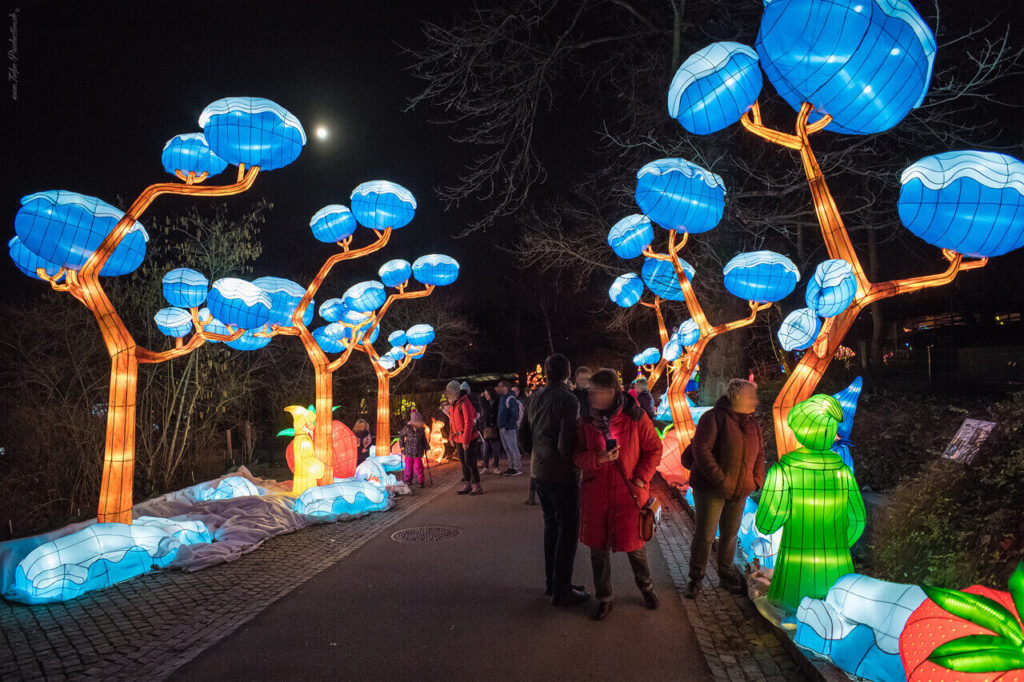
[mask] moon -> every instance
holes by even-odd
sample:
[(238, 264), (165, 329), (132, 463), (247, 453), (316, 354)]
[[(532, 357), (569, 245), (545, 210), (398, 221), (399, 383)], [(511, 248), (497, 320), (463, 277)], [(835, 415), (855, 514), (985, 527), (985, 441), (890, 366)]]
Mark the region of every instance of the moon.
[(315, 131), (316, 137), (321, 140), (327, 140), (329, 133), (328, 129), (324, 126), (318, 126)]

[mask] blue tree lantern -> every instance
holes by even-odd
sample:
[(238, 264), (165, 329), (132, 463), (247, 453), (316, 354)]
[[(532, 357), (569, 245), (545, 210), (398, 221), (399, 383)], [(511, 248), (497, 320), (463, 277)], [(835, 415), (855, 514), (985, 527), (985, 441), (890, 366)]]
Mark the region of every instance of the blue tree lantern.
[[(25, 248), (47, 262), (73, 270), (79, 270), (115, 226), (125, 216), (123, 212), (97, 198), (61, 190), (53, 190), (27, 195), (21, 199), (21, 207), (15, 217), (15, 231)], [(142, 224), (136, 221), (106, 262), (100, 274), (110, 276), (127, 274), (137, 269), (145, 256), (148, 235)]]
[(313, 338), (324, 352), (331, 353), (335, 353), (342, 352), (345, 348), (345, 341), (349, 338), (345, 334), (346, 330), (351, 335), (351, 330), (334, 323), (328, 325), (315, 328), (312, 332)]
[(936, 48), (933, 33), (908, 0), (773, 0), (766, 3), (756, 44), (762, 68), (782, 98), (797, 111), (805, 101), (814, 106), (813, 122), (825, 114), (833, 116), (826, 129), (849, 134), (869, 134), (883, 132), (900, 122), (910, 110), (920, 105), (929, 87)]
[(274, 170), (290, 164), (297, 158), (306, 142), (306, 135), (298, 119), (284, 108), (268, 99), (248, 97), (230, 97), (215, 101), (206, 107), (200, 115), (199, 122), (209, 146), (218, 157), (233, 165), (243, 164), (247, 167), (258, 166), (265, 171)]
[(13, 236), (8, 243), (10, 256), (15, 265), (22, 273), (36, 279), (40, 279), (37, 273), (38, 268), (42, 268), (49, 277), (55, 277), (60, 270), (60, 266), (49, 262), (39, 257), (24, 246), (18, 236)]
[(798, 269), (792, 261), (783, 255), (770, 251), (758, 251), (738, 254), (728, 262), (723, 270), (725, 288), (734, 295), (744, 300), (760, 303), (773, 303), (781, 300), (790, 294), (795, 288), (800, 276)]
[(440, 254), (432, 254), (419, 257), (412, 265), (413, 276), (420, 282), (425, 285), (445, 286), (454, 283), (459, 275), (460, 267), (456, 260), (446, 255)]
[(389, 343), (393, 346), (404, 346), (408, 343), (406, 331), (402, 330), (396, 330), (387, 337)]
[(162, 279), (162, 289), (164, 297), (171, 306), (182, 308), (190, 308), (202, 306), (208, 295), (209, 281), (201, 272), (187, 268), (177, 268), (166, 273)]
[(617, 305), (624, 308), (628, 308), (636, 304), (641, 299), (644, 290), (643, 282), (639, 276), (634, 273), (626, 273), (616, 278), (609, 289), (609, 298)]
[[(306, 293), (306, 289), (294, 281), (278, 277), (266, 276), (255, 279), (252, 283), (269, 296), (271, 303), (271, 313), (267, 324), (288, 327), (293, 326), (293, 316), (299, 304)], [(312, 299), (304, 311), (302, 321), (307, 326), (313, 321), (315, 303)]]
[(821, 330), (821, 321), (811, 308), (802, 308), (793, 311), (784, 319), (777, 336), (783, 349), (787, 351), (803, 350), (811, 346), (817, 338)]
[(230, 277), (216, 280), (211, 287), (207, 299), (207, 305), (213, 317), (225, 324), (247, 330), (263, 326), (268, 322), (271, 312), (271, 298), (252, 282)]
[(389, 354), (397, 363), (403, 360), (407, 354), (404, 348), (400, 346), (392, 346), (388, 352), (388, 356)]
[(154, 315), (154, 319), (160, 332), (167, 336), (177, 338), (182, 338), (188, 335), (192, 331), (193, 325), (192, 317), (190, 312), (181, 308), (176, 307), (162, 308)]
[(319, 241), (326, 243), (333, 243), (340, 242), (354, 234), (358, 224), (350, 209), (344, 205), (334, 204), (323, 207), (313, 215), (310, 221), (310, 227), (315, 238)]
[(258, 350), (268, 345), (273, 338), (269, 336), (255, 336), (256, 333), (268, 333), (270, 328), (265, 326), (260, 328), (247, 330), (237, 339), (225, 342), (225, 345), (235, 350), (244, 351)]
[(217, 175), (225, 170), (228, 163), (216, 155), (207, 143), (205, 136), (201, 133), (190, 133), (177, 135), (166, 142), (161, 155), (161, 161), (164, 169), (167, 173), (177, 176), (176, 171), (186, 176), (191, 172), (200, 175), (205, 173), (209, 176)]
[(690, 319), (683, 322), (679, 327), (675, 335), (679, 343), (684, 347), (692, 346), (700, 340), (701, 332), (699, 327), (695, 320)]
[(359, 313), (366, 313), (375, 311), (383, 305), (387, 298), (386, 289), (381, 282), (374, 280), (368, 280), (352, 286), (342, 296), (343, 305), (350, 310)]
[(738, 121), (757, 99), (762, 87), (762, 77), (757, 54), (751, 47), (736, 42), (716, 42), (702, 49), (689, 57), (678, 69), (669, 88), (668, 107), (670, 115), (692, 134), (706, 135), (719, 131)]
[(436, 334), (434, 328), (428, 324), (418, 324), (409, 328), (406, 332), (407, 344), (418, 347), (424, 347), (431, 343), (435, 340)]
[(633, 361), (634, 365), (639, 366), (657, 364), (661, 358), (660, 351), (656, 348), (650, 347), (645, 349), (638, 354), (634, 356)]
[[(202, 308), (198, 314), (198, 318), (203, 324), (204, 331), (215, 334), (224, 335), (230, 335), (234, 331), (213, 316), (209, 308)], [(208, 343), (220, 343), (220, 340), (210, 339)]]
[(384, 180), (377, 180), (360, 184), (353, 191), (350, 199), (352, 210), (358, 223), (372, 229), (383, 230), (387, 228), (400, 229), (409, 223), (413, 219), (417, 205), (413, 194), (403, 186)]
[(412, 275), (413, 271), (413, 267), (408, 261), (401, 259), (394, 259), (385, 263), (378, 271), (378, 275), (381, 281), (385, 286), (394, 288), (406, 283)]
[(661, 357), (667, 362), (674, 362), (680, 359), (683, 353), (684, 347), (677, 334), (673, 334), (662, 350)]
[(398, 362), (390, 353), (385, 353), (378, 358), (377, 363), (379, 367), (386, 371), (391, 371), (397, 366)]
[[(671, 262), (652, 258), (646, 258), (641, 271), (642, 280), (653, 293), (663, 299), (675, 301), (684, 301), (685, 298), (676, 272)], [(683, 270), (688, 279), (692, 282), (695, 272), (694, 268), (684, 260), (680, 260)]]
[(721, 177), (695, 164), (680, 158), (658, 159), (645, 165), (637, 173), (636, 203), (644, 214), (654, 222), (666, 229), (695, 234), (705, 232), (715, 227), (721, 220), (724, 210), (725, 187)]
[(816, 267), (813, 279), (808, 283), (805, 294), (805, 300), (807, 307), (813, 310), (818, 316), (828, 318), (839, 314), (848, 308), (857, 293), (857, 282), (853, 267), (848, 261), (840, 259), (831, 259), (822, 262)]
[(1004, 154), (976, 151), (957, 151), (926, 157), (908, 167), (902, 174), (898, 210), (901, 221), (910, 231), (930, 244), (962, 254), (980, 257), (995, 257), (1024, 246), (1024, 163), (1014, 157)]
[(366, 327), (366, 323), (373, 318), (373, 312), (361, 312), (345, 308), (340, 317), (337, 321), (344, 325), (352, 327)]
[(639, 256), (649, 247), (654, 238), (653, 228), (650, 220), (647, 216), (640, 214), (633, 214), (619, 220), (610, 230), (607, 239), (608, 244), (620, 258), (629, 259)]
[(348, 310), (341, 298), (331, 298), (322, 303), (318, 311), (321, 318), (328, 322), (338, 322)]
[(426, 346), (409, 346), (407, 350), (411, 359), (416, 360), (422, 359), (426, 352)]

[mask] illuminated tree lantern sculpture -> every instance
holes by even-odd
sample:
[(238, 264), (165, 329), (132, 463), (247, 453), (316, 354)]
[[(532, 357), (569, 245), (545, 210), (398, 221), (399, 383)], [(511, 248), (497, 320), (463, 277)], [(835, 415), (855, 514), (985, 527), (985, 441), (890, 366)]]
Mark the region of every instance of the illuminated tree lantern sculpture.
[(853, 572), (850, 549), (863, 532), (866, 519), (864, 504), (852, 472), (831, 449), (844, 416), (842, 407), (833, 396), (815, 395), (795, 406), (788, 416), (789, 424), (801, 446), (783, 456), (778, 464), (769, 470), (757, 510), (755, 523), (758, 530), (768, 536), (783, 529), (781, 544), (767, 597), (795, 610), (804, 596), (823, 600), (828, 590), (840, 576)]
[[(216, 101), (204, 109), (198, 121), (203, 132), (175, 136), (165, 144), (161, 157), (164, 168), (182, 182), (150, 184), (123, 212), (96, 198), (62, 190), (42, 192), (24, 197), (15, 219), (16, 237), (9, 242), (10, 254), (18, 268), (30, 276), (48, 282), (54, 290), (69, 292), (94, 314), (111, 360), (111, 370), (103, 470), (97, 518), (101, 522), (131, 523), (135, 450), (137, 376), (139, 363), (159, 363), (188, 354), (207, 341), (239, 341), (248, 329), (237, 325), (258, 319), (259, 310), (250, 310), (253, 316), (215, 322), (211, 312), (197, 309), (210, 294), (215, 305), (230, 309), (238, 301), (237, 311), (253, 306), (253, 291), (246, 282), (239, 291), (223, 281), (208, 292), (203, 275), (166, 280), (164, 288), (180, 292), (181, 299), (169, 300), (173, 308), (156, 313), (161, 331), (176, 339), (174, 349), (155, 351), (138, 346), (103, 289), (100, 277), (123, 275), (134, 271), (144, 259), (148, 235), (139, 220), (155, 199), (164, 194), (211, 197), (237, 194), (250, 189), (260, 171), (280, 168), (297, 159), (306, 140), (301, 124), (293, 115), (275, 103), (262, 98), (234, 97)], [(235, 183), (207, 187), (199, 184), (232, 164), (238, 167)]]
[[(974, 151), (950, 152), (929, 157), (909, 166), (903, 174), (898, 216), (906, 227), (927, 242), (940, 247), (948, 267), (934, 275), (880, 282), (869, 282), (810, 144), (810, 136), (825, 130), (848, 135), (876, 134), (892, 128), (923, 101), (929, 87), (936, 50), (934, 35), (908, 0), (773, 0), (765, 5), (756, 42), (757, 62), (780, 96), (798, 113), (793, 134), (764, 126), (758, 101), (751, 99), (755, 82), (749, 48), (719, 43), (698, 52), (681, 66), (669, 98), (669, 114), (697, 134), (723, 129), (732, 120), (764, 140), (799, 153), (829, 259), (847, 263), (827, 266), (807, 289), (808, 307), (790, 315), (779, 332), (785, 348), (806, 349), (772, 407), (778, 452), (793, 450), (797, 444), (786, 419), (793, 406), (810, 397), (860, 311), (881, 299), (951, 283), (960, 271), (982, 267), (988, 258), (1024, 246), (1022, 162), (1008, 155)], [(833, 276), (845, 278), (846, 284), (821, 297), (815, 287), (828, 287)]]

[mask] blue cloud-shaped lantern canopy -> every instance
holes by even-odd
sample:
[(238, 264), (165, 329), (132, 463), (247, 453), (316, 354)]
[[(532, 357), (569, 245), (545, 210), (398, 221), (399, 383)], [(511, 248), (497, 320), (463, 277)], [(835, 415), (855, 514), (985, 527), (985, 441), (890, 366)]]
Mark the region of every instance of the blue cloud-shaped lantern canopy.
[[(293, 326), (293, 316), (299, 304), (306, 293), (306, 289), (294, 281), (278, 277), (266, 276), (255, 279), (252, 283), (268, 295), (271, 301), (271, 313), (267, 324), (289, 327)], [(303, 324), (308, 325), (313, 321), (315, 302), (311, 301), (303, 313)]]
[(797, 266), (787, 257), (772, 251), (757, 251), (738, 254), (728, 262), (723, 270), (725, 288), (734, 295), (744, 300), (760, 303), (771, 303), (779, 301), (789, 295), (795, 288), (800, 276)]
[[(682, 302), (685, 298), (673, 265), (667, 261), (647, 257), (641, 271), (642, 280), (653, 293), (663, 299)], [(695, 272), (694, 268), (684, 260), (681, 260), (681, 264), (688, 279), (692, 282)]]
[(319, 313), (320, 317), (328, 322), (339, 322), (348, 310), (341, 298), (331, 298), (322, 303), (319, 309)]
[(261, 289), (251, 282), (231, 277), (216, 280), (211, 287), (207, 299), (207, 305), (213, 317), (225, 324), (247, 330), (263, 326), (269, 321), (272, 305), (270, 297)]
[[(328, 325), (315, 328), (312, 332), (313, 338), (324, 352), (333, 353), (342, 352), (345, 348), (345, 342), (351, 334), (351, 330), (334, 323)], [(348, 334), (344, 334), (347, 330)]]
[(224, 343), (230, 348), (241, 351), (250, 351), (260, 349), (268, 345), (272, 339), (270, 336), (256, 336), (255, 333), (265, 333), (269, 331), (269, 327), (263, 327), (259, 328), (246, 330), (238, 339)]
[(818, 264), (812, 280), (808, 282), (805, 294), (805, 300), (807, 307), (813, 310), (818, 316), (828, 318), (839, 314), (848, 308), (857, 293), (857, 282), (853, 267), (848, 261), (841, 259), (831, 259)]
[(215, 101), (206, 107), (200, 115), (199, 123), (209, 146), (218, 157), (233, 165), (258, 166), (265, 171), (274, 170), (290, 164), (297, 158), (306, 142), (306, 136), (301, 124), (295, 116), (279, 105), (269, 99), (249, 97), (230, 97)]
[(208, 293), (209, 281), (201, 272), (187, 268), (177, 268), (166, 273), (162, 279), (162, 289), (164, 297), (170, 305), (180, 308), (190, 308), (202, 306), (205, 301)]
[(15, 265), (22, 273), (36, 279), (40, 279), (37, 273), (37, 269), (42, 268), (48, 276), (53, 277), (60, 271), (60, 266), (49, 262), (39, 257), (24, 246), (18, 236), (13, 236), (8, 243), (10, 256)]
[(209, 176), (217, 175), (225, 170), (229, 163), (216, 155), (207, 143), (205, 136), (201, 133), (190, 133), (177, 135), (166, 142), (161, 155), (161, 160), (164, 170), (171, 175), (176, 175), (176, 170), (187, 176), (191, 172), (200, 175), (205, 172)]
[(802, 350), (811, 346), (817, 338), (821, 329), (821, 319), (809, 308), (802, 308), (793, 311), (785, 318), (777, 333), (778, 338), (783, 349), (787, 351)]
[(338, 204), (334, 204), (323, 207), (313, 215), (310, 221), (310, 227), (315, 238), (323, 243), (334, 243), (342, 241), (354, 234), (358, 224), (352, 212), (348, 207)]
[(402, 347), (398, 346), (392, 346), (388, 352), (388, 354), (397, 361), (400, 361), (404, 359), (406, 355), (406, 351)]
[[(204, 307), (198, 313), (198, 317), (203, 326), (204, 331), (210, 333), (224, 335), (229, 335), (233, 333), (233, 330), (212, 315), (210, 309)], [(220, 340), (212, 339), (207, 343), (220, 343)]]
[(643, 253), (650, 245), (654, 238), (653, 228), (650, 220), (647, 216), (640, 214), (634, 214), (625, 217), (618, 221), (610, 230), (607, 239), (608, 244), (619, 257), (625, 259), (635, 258)]
[(408, 351), (410, 358), (414, 360), (418, 360), (423, 358), (426, 352), (426, 346), (415, 346), (409, 348)]
[(407, 333), (403, 330), (397, 330), (389, 334), (387, 338), (389, 343), (393, 346), (404, 346), (408, 343), (407, 338)]
[(368, 280), (352, 286), (342, 296), (343, 305), (354, 312), (361, 313), (373, 312), (382, 306), (387, 298), (386, 289), (380, 281)]
[(394, 369), (399, 362), (389, 353), (385, 353), (378, 358), (377, 363), (380, 367), (386, 371), (390, 371)]
[(636, 203), (644, 214), (654, 222), (666, 229), (696, 234), (705, 232), (715, 227), (721, 220), (724, 210), (725, 185), (721, 177), (695, 164), (680, 158), (667, 158), (651, 162), (642, 167), (637, 174)]
[(378, 274), (382, 283), (387, 287), (396, 287), (407, 282), (412, 275), (413, 271), (413, 267), (408, 261), (401, 259), (394, 259), (387, 262), (379, 269)]
[(701, 333), (700, 329), (696, 321), (690, 319), (683, 322), (679, 327), (674, 336), (683, 347), (691, 346), (699, 341)]
[(908, 0), (774, 0), (766, 3), (756, 44), (762, 68), (780, 95), (797, 111), (805, 101), (816, 109), (812, 121), (825, 114), (833, 116), (826, 129), (849, 134), (871, 134), (885, 131), (900, 122), (910, 110), (920, 105), (929, 87), (936, 49), (935, 39), (930, 29)]
[[(123, 212), (97, 198), (62, 190), (53, 190), (27, 195), (21, 199), (21, 206), (15, 217), (15, 231), (25, 248), (49, 263), (72, 270), (79, 270), (120, 220), (125, 216)], [(106, 262), (100, 274), (107, 276), (117, 276), (132, 272), (140, 265), (145, 256), (148, 234), (142, 225), (136, 220)]]
[(926, 157), (906, 168), (902, 174), (898, 210), (901, 221), (910, 231), (930, 244), (966, 255), (981, 257), (995, 257), (1024, 246), (1024, 162), (1005, 154), (977, 151), (956, 151)]
[(458, 277), (460, 269), (459, 263), (454, 259), (444, 254), (429, 254), (416, 259), (412, 266), (413, 276), (420, 282), (425, 285), (445, 286), (454, 283)]
[(419, 347), (423, 347), (433, 342), (436, 337), (436, 333), (433, 327), (428, 324), (418, 324), (409, 328), (406, 332), (407, 343), (412, 346)]
[(657, 364), (661, 358), (660, 352), (657, 348), (651, 347), (645, 349), (638, 354), (634, 356), (633, 361), (634, 365), (639, 366)]
[(738, 121), (759, 97), (763, 82), (756, 51), (750, 47), (736, 42), (716, 42), (691, 55), (678, 69), (669, 88), (668, 107), (670, 115), (691, 133), (705, 135), (719, 131)]
[(360, 184), (353, 191), (350, 198), (352, 211), (358, 223), (369, 228), (381, 230), (390, 227), (394, 229), (402, 228), (413, 219), (417, 205), (413, 195), (407, 188), (389, 181), (377, 180)]
[(160, 332), (169, 337), (182, 338), (186, 336), (192, 331), (193, 325), (192, 317), (190, 312), (181, 308), (176, 307), (162, 308), (154, 315), (154, 319)]
[(641, 299), (644, 290), (643, 286), (643, 282), (639, 276), (634, 273), (626, 273), (616, 278), (609, 289), (609, 298), (617, 305), (624, 308), (628, 308), (636, 304)]

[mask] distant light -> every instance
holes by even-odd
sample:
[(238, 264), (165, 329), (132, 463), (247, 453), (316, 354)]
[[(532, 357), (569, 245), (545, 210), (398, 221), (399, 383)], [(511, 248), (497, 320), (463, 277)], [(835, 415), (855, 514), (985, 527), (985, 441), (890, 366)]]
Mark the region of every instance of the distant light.
[(317, 127), (315, 133), (317, 138), (323, 140), (327, 139), (329, 133), (326, 127), (321, 126)]

